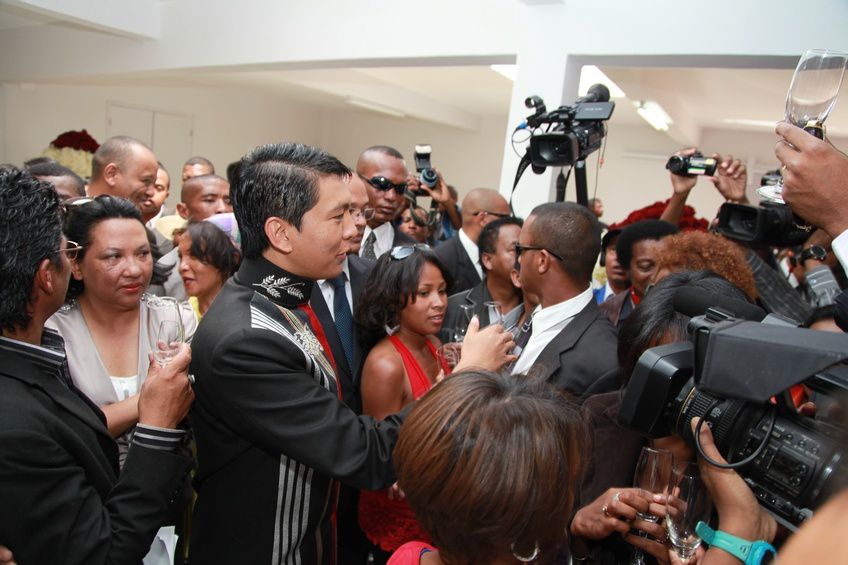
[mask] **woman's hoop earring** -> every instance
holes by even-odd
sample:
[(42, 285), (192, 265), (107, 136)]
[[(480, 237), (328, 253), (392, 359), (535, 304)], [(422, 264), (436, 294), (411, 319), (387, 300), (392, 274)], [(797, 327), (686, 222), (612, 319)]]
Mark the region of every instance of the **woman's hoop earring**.
[(534, 561), (538, 556), (540, 552), (538, 541), (535, 544), (534, 550), (532, 554), (528, 556), (524, 556), (517, 554), (514, 548), (514, 542), (510, 547), (511, 551), (513, 555), (517, 560), (525, 563)]

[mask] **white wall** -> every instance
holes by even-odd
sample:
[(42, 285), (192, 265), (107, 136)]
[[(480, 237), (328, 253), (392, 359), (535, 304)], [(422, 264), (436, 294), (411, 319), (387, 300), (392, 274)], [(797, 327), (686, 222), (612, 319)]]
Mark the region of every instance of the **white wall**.
[(441, 171), (448, 183), (457, 187), (461, 196), (475, 187), (488, 187), (497, 189), (500, 176), (500, 165), (503, 156), (502, 133), (505, 127), (505, 117), (489, 117), (483, 119), (480, 131), (472, 132), (408, 118), (400, 119), (366, 112), (333, 110), (324, 113), (321, 144), (324, 148), (353, 168), (360, 151), (371, 145), (381, 144), (395, 147), (404, 155), (408, 168), (414, 169), (414, 144), (429, 143), (432, 147), (432, 165)]
[[(216, 165), (216, 170), (223, 176), (229, 163), (239, 158), (256, 145), (286, 140), (315, 144), (320, 143), (320, 112), (318, 108), (245, 90), (201, 88), (134, 87), (9, 84), (5, 87), (5, 127), (1, 128), (6, 153), (0, 153), (0, 161), (19, 165), (26, 159), (40, 154), (57, 135), (68, 130), (86, 129), (99, 143), (106, 139), (106, 108), (109, 101), (194, 115), (194, 154), (206, 156)], [(172, 175), (172, 189), (179, 188), (179, 171), (182, 163), (165, 163)], [(178, 198), (178, 190), (172, 190), (170, 201)]]

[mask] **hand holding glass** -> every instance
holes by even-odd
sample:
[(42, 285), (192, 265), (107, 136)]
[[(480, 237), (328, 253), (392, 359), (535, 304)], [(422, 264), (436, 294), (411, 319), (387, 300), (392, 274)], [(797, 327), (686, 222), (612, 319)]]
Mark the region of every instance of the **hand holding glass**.
[(709, 521), (712, 507), (708, 491), (704, 483), (701, 479), (698, 466), (694, 463), (690, 463), (673, 471), (668, 491), (666, 525), (670, 541), (679, 558), (685, 563), (694, 555), (701, 542), (695, 528), (699, 521)]
[[(633, 483), (634, 487), (641, 489), (651, 494), (667, 494), (674, 463), (673, 454), (666, 450), (643, 447), (638, 460)], [(632, 563), (636, 565), (644, 565), (644, 553), (639, 549), (635, 549)], [(637, 516), (643, 520), (655, 523), (659, 521), (659, 517), (649, 513), (638, 512)]]
[(180, 349), (181, 345), (185, 340), (185, 334), (181, 314), (179, 302), (173, 298), (167, 297), (148, 296), (145, 301), (147, 312), (146, 329), (151, 351), (158, 365), (164, 366), (176, 356)]

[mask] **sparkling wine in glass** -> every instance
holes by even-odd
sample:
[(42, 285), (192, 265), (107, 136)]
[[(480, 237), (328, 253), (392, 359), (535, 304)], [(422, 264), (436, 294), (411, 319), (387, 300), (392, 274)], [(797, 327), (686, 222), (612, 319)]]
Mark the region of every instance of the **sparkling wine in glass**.
[(179, 302), (175, 298), (149, 295), (145, 297), (144, 306), (147, 310), (146, 315), (146, 331), (151, 351), (157, 364), (163, 366), (170, 362), (178, 353), (182, 344), (185, 340), (185, 334)]
[(665, 522), (671, 544), (681, 561), (685, 563), (694, 556), (695, 552), (701, 543), (701, 539), (696, 532), (696, 526), (699, 521), (707, 522), (710, 517), (712, 506), (708, 490), (701, 478), (698, 465), (694, 463), (690, 463), (672, 471), (666, 508), (667, 512)]
[(463, 341), (465, 335), (467, 331), (468, 325), (475, 314), (473, 305), (467, 304), (460, 305), (460, 309), (457, 322), (457, 327), (456, 329), (459, 342)]
[(504, 317), (499, 303), (492, 301), (484, 302), (484, 307), (488, 317), (488, 325), (492, 325), (497, 324), (504, 325)]
[[(836, 51), (814, 49), (805, 51), (798, 63), (787, 94), (785, 110), (785, 120), (823, 139), (824, 135), (823, 123), (833, 108), (840, 90), (848, 60), (848, 53)], [(759, 187), (758, 193), (765, 201), (782, 204), (782, 181), (777, 184)]]
[[(674, 457), (670, 451), (644, 446), (641, 451), (634, 475), (633, 486), (646, 492), (651, 495), (658, 494), (667, 494), (674, 466)], [(644, 565), (645, 561), (643, 552), (636, 548), (631, 563), (635, 565)], [(656, 523), (659, 521), (659, 517), (652, 514), (639, 512), (638, 517), (643, 520)]]

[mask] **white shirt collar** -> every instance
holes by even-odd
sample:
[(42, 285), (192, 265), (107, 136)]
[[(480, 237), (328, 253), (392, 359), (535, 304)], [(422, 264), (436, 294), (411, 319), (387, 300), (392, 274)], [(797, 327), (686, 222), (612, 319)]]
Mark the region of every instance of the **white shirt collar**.
[(475, 268), (481, 280), (483, 277), (482, 267), (479, 260), (479, 249), (477, 245), (466, 233), (463, 229), (459, 229), (458, 234), (459, 240), (462, 246)]
[(367, 226), (363, 234), (362, 244), (359, 252), (359, 256), (363, 256), (366, 242), (369, 235), (373, 232), (376, 238), (374, 245), (375, 256), (378, 258), (383, 254), (391, 250), (394, 240), (394, 229), (391, 222), (386, 222), (373, 229)]

